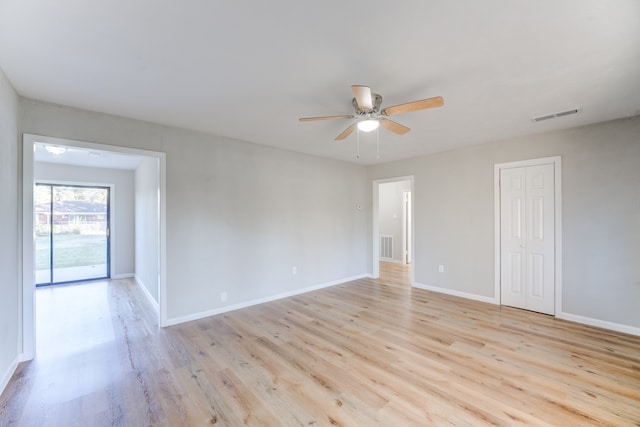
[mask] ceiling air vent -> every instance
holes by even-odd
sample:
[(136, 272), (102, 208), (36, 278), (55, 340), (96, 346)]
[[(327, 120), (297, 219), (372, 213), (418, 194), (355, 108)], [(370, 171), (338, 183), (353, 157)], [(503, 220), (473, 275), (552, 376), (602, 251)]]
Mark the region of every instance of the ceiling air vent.
[(561, 117), (569, 115), (576, 114), (579, 112), (579, 108), (575, 108), (575, 109), (568, 110), (560, 112), (534, 117), (532, 119), (533, 121), (538, 122), (542, 121)]

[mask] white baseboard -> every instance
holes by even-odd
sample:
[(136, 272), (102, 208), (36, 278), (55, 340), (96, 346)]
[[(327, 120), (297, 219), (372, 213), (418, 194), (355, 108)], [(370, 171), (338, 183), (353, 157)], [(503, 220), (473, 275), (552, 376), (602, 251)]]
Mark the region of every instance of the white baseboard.
[(22, 363), (23, 362), (32, 360), (35, 358), (35, 354), (34, 353), (30, 354), (23, 353), (19, 353), (18, 358), (18, 363)]
[(134, 278), (136, 274), (132, 273), (125, 273), (121, 274), (112, 275), (111, 278), (112, 279), (117, 280), (119, 279)]
[(16, 358), (10, 365), (0, 380), (0, 396), (4, 391), (15, 372), (18, 366), (19, 360), (17, 357)]
[(478, 295), (450, 289), (429, 285), (414, 282), (412, 285), (413, 287), (426, 290), (445, 294), (469, 299), (493, 304), (500, 304), (495, 298)]
[[(566, 320), (619, 332), (640, 336), (640, 328), (622, 324), (615, 323), (587, 317), (564, 312), (556, 313), (556, 318)], [(459, 291), (442, 288), (434, 286), (417, 283), (413, 283), (414, 287), (427, 290), (484, 302), (495, 304), (499, 304), (499, 301), (493, 298), (471, 294)]]
[(556, 315), (557, 318), (602, 328), (633, 335), (640, 336), (640, 328), (622, 324), (582, 316), (564, 312), (561, 312)]
[(147, 288), (140, 279), (137, 275), (133, 275), (136, 282), (149, 301), (152, 305), (156, 312), (159, 312), (159, 305), (158, 303), (153, 297)]
[(364, 274), (341, 279), (304, 288), (278, 294), (267, 297), (252, 300), (215, 309), (176, 318), (167, 319), (163, 326), (170, 326), (220, 314), (268, 302), (290, 297), (326, 288), (348, 282), (364, 278), (368, 278), (372, 276), (368, 274)]
[(384, 262), (399, 264), (404, 264), (404, 262), (403, 261), (390, 258), (384, 258), (383, 257), (379, 258), (379, 261)]

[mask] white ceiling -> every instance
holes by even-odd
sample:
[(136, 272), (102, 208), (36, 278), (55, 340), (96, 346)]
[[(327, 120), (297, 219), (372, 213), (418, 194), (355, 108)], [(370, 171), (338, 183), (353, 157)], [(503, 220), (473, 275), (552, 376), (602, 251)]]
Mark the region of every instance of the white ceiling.
[[(0, 0), (0, 65), (18, 92), (24, 97), (197, 130), (276, 147), (367, 164), (410, 157), (498, 139), (570, 127), (640, 114), (640, 0), (575, 0), (345, 1), (276, 0), (272, 1), (150, 0)], [(381, 158), (377, 161), (371, 135), (362, 135), (362, 158), (355, 159), (355, 133), (343, 142), (332, 141), (350, 121), (299, 123), (297, 117), (351, 114), (351, 84), (369, 85), (383, 97), (383, 107), (438, 95), (445, 97), (445, 107), (393, 117), (413, 130), (402, 137), (381, 130)], [(536, 123), (530, 118), (577, 107), (582, 109), (577, 115)]]
[[(90, 149), (74, 146), (69, 146), (58, 144), (54, 145), (46, 143), (36, 142), (34, 145), (34, 161), (38, 162), (64, 164), (97, 168), (105, 168), (135, 170), (141, 164), (143, 157), (134, 155), (94, 149)], [(64, 148), (64, 152), (58, 153), (52, 153), (46, 147)]]

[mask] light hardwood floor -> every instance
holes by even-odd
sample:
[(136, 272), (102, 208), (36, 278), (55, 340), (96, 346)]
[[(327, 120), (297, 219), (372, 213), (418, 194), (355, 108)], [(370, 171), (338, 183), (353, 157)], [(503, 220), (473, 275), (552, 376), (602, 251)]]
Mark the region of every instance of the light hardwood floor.
[(156, 315), (132, 280), (108, 281), (38, 290), (38, 357), (20, 367), (0, 399), (0, 426), (193, 426), (216, 425), (312, 426), (539, 425), (572, 426), (597, 425), (640, 425), (640, 338), (559, 320), (548, 316), (409, 288), (407, 268), (397, 265), (383, 265), (381, 280), (365, 279), (164, 329), (157, 327)]

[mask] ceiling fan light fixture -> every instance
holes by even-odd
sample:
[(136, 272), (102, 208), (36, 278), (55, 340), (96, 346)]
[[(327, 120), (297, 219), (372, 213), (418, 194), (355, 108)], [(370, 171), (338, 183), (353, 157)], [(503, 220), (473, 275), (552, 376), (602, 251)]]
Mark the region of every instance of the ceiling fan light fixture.
[(376, 130), (380, 125), (380, 121), (376, 119), (369, 119), (362, 121), (358, 122), (357, 126), (359, 131), (366, 132), (370, 132)]

